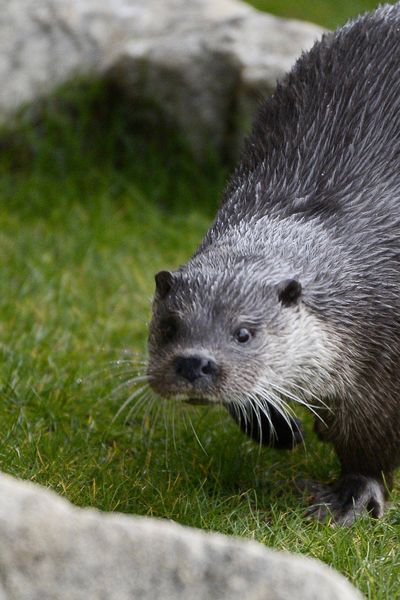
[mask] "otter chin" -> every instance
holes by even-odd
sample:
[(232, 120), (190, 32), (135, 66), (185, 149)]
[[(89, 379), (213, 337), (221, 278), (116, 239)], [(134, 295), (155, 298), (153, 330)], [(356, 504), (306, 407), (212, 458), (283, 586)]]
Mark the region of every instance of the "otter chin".
[(158, 394), (191, 403), (222, 404), (246, 434), (266, 446), (289, 449), (303, 440), (302, 428), (291, 407), (308, 406), (315, 416), (315, 431), (321, 439), (333, 445), (342, 468), (335, 483), (315, 486), (313, 503), (307, 514), (321, 520), (331, 517), (338, 524), (349, 525), (362, 513), (381, 518), (396, 467), (400, 464), (400, 152), (400, 4), (380, 8), (323, 37), (309, 52), (304, 54), (261, 107), (238, 164), (226, 188), (216, 218), (192, 257), (176, 270), (158, 272), (149, 335), (149, 382)]

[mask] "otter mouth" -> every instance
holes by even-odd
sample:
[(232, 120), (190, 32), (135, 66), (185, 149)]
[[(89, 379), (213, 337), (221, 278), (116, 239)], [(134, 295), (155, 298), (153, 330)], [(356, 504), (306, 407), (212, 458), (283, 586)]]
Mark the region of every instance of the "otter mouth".
[(187, 404), (192, 405), (207, 405), (212, 404), (211, 400), (210, 400), (206, 398), (196, 397), (192, 397), (194, 398), (187, 398), (183, 401)]
[(172, 393), (163, 396), (173, 401), (177, 401), (183, 404), (195, 406), (215, 404), (212, 399), (205, 396), (197, 395), (199, 396), (193, 396), (181, 393)]

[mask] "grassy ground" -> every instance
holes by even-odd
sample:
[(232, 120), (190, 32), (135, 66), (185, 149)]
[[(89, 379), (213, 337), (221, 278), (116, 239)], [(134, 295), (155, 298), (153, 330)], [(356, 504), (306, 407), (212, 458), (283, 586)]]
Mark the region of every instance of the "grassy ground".
[[(154, 274), (159, 268), (175, 266), (188, 258), (211, 220), (227, 171), (214, 159), (197, 166), (174, 135), (164, 128), (152, 138), (139, 106), (129, 111), (100, 85), (66, 88), (59, 99), (48, 102), (43, 119), (37, 111), (11, 135), (0, 135), (0, 340), (1, 418), (0, 451), (3, 471), (47, 485), (80, 505), (93, 505), (102, 509), (172, 518), (179, 522), (259, 540), (269, 546), (318, 557), (348, 576), (369, 598), (392, 599), (400, 597), (400, 562), (398, 550), (400, 515), (397, 507), (391, 508), (381, 522), (362, 520), (347, 531), (303, 520), (304, 503), (294, 496), (291, 483), (295, 476), (328, 480), (337, 472), (337, 461), (329, 448), (316, 441), (307, 418), (307, 450), (300, 448), (290, 453), (262, 450), (244, 438), (223, 411), (206, 408), (175, 410), (158, 404), (151, 410), (119, 410), (131, 391), (126, 383), (135, 371), (131, 363), (144, 354)], [(392, 498), (400, 502), (398, 490)]]
[[(348, 19), (367, 11), (375, 8), (379, 3), (375, 0), (283, 0), (246, 0), (251, 4), (257, 8), (280, 16), (310, 21), (332, 29), (342, 24)], [(388, 0), (387, 3), (394, 4), (394, 0)]]

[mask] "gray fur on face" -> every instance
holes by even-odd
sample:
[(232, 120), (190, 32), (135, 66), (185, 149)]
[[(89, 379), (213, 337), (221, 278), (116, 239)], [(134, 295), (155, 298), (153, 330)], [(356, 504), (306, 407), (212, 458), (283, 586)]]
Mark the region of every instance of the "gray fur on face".
[[(165, 298), (156, 293), (149, 343), (149, 372), (156, 390), (165, 395), (198, 395), (218, 402), (277, 401), (282, 397), (320, 400), (316, 410), (325, 421), (323, 438), (333, 443), (342, 466), (343, 484), (334, 488), (346, 522), (345, 493), (358, 494), (367, 509), (370, 495), (360, 476), (390, 484), (393, 471), (400, 461), (400, 293), (400, 4), (382, 7), (323, 37), (309, 53), (303, 55), (261, 108), (238, 165), (228, 185), (214, 222), (192, 259), (173, 276)], [(178, 378), (174, 369), (174, 356), (197, 353), (218, 366), (218, 377), (191, 382)], [(279, 291), (286, 281), (298, 283), (299, 294), (293, 301), (281, 302)], [(176, 336), (164, 343), (159, 336), (163, 322), (175, 318)], [(234, 337), (239, 328), (251, 331), (251, 341), (241, 345)]]
[[(309, 264), (307, 269), (299, 258), (300, 249), (313, 244), (306, 229), (288, 219), (284, 222), (274, 222), (264, 216), (249, 227), (242, 222), (195, 256), (173, 276), (172, 289), (167, 298), (156, 298), (149, 342), (150, 358), (150, 373), (157, 388), (164, 395), (182, 393), (202, 395), (203, 391), (176, 379), (173, 366), (177, 355), (200, 352), (214, 357), (221, 369), (221, 377), (213, 388), (207, 388), (203, 394), (217, 402), (229, 403), (238, 398), (245, 399), (250, 393), (269, 388), (271, 383), (290, 389), (290, 383), (301, 385), (312, 383), (310, 394), (319, 392), (318, 384), (324, 371), (326, 380), (339, 357), (339, 340), (334, 332), (329, 340), (328, 328), (319, 319), (318, 315), (306, 310), (304, 300), (307, 296), (313, 265)], [(302, 281), (302, 301), (286, 307), (279, 300), (279, 287), (281, 283), (292, 279)], [(173, 317), (178, 329), (175, 337), (163, 344), (159, 338), (160, 324)], [(253, 334), (251, 341), (243, 346), (235, 341), (233, 334), (242, 327), (250, 329)], [(317, 227), (312, 236), (319, 240), (327, 237), (324, 231)], [(285, 242), (292, 237), (292, 244)]]

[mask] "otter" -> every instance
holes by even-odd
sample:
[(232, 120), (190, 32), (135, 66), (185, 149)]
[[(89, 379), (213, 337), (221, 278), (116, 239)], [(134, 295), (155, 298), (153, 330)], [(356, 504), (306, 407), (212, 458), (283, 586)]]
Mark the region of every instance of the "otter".
[(322, 521), (330, 517), (338, 524), (348, 525), (364, 512), (381, 518), (400, 456), (400, 3), (383, 6), (322, 37), (309, 52), (303, 54), (260, 108), (238, 164), (227, 185), (216, 218), (189, 262), (174, 271), (158, 272), (149, 335), (148, 377), (153, 390), (165, 397), (223, 404), (247, 434), (267, 445), (285, 449), (303, 440), (303, 431), (291, 408), (298, 402), (314, 411), (317, 435), (333, 445), (342, 469), (335, 484), (315, 486), (309, 514)]

